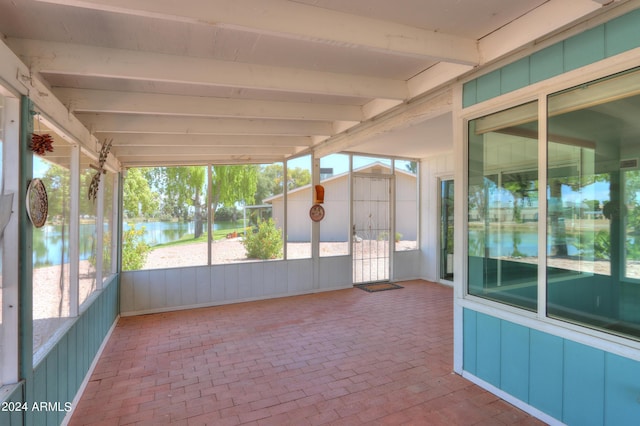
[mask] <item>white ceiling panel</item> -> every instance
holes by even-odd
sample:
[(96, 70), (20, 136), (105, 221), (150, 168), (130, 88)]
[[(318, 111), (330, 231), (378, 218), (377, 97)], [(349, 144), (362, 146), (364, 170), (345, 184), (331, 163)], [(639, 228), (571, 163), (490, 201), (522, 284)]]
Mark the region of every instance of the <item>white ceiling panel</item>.
[(419, 158), (451, 150), (451, 92), (442, 88), (466, 73), (598, 12), (627, 2), (620, 0), (603, 7), (602, 1), (586, 0), (85, 0), (0, 0), (0, 31), (7, 46), (97, 139), (114, 138), (114, 153), (124, 166), (142, 165), (224, 163), (279, 161), (314, 149), (319, 155), (343, 150)]

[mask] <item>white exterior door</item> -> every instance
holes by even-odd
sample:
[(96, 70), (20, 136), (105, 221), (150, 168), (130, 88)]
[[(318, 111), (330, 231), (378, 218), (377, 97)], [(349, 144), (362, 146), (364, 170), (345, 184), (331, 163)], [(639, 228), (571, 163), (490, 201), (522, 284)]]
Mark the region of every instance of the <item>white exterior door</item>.
[(391, 197), (393, 175), (353, 174), (353, 223), (352, 234), (353, 280), (354, 284), (371, 282), (388, 281), (390, 277), (390, 252), (393, 242), (391, 224)]

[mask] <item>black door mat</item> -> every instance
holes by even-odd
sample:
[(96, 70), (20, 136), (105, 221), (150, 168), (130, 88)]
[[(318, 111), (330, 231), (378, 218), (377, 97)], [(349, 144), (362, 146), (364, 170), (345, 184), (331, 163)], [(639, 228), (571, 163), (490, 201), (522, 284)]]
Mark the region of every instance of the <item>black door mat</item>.
[(390, 290), (404, 288), (401, 286), (396, 284), (390, 283), (367, 283), (365, 284), (360, 284), (353, 286), (365, 291), (370, 292), (374, 292)]

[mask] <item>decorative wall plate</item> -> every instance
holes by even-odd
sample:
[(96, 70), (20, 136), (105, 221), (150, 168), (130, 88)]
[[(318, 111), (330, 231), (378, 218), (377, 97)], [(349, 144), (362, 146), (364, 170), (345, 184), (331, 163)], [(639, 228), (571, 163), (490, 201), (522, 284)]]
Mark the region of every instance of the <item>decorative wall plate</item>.
[(324, 217), (325, 213), (324, 209), (321, 205), (317, 204), (314, 204), (311, 208), (309, 212), (310, 217), (314, 222), (318, 222), (322, 220)]
[(48, 200), (45, 186), (41, 179), (36, 178), (36, 179), (31, 180), (27, 192), (27, 212), (32, 223), (36, 228), (40, 228), (46, 223), (48, 212)]

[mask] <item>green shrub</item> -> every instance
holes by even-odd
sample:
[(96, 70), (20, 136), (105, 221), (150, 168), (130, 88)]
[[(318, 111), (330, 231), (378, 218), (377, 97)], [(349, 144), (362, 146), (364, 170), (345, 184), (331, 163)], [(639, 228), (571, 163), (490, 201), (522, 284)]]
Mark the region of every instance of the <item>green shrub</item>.
[(249, 232), (242, 241), (247, 253), (247, 257), (255, 259), (273, 259), (282, 257), (283, 249), (283, 243), (281, 231), (276, 226), (274, 220), (270, 219), (265, 221), (261, 221), (258, 225), (257, 232)]
[(123, 233), (122, 256), (122, 270), (129, 271), (143, 269), (148, 254), (151, 250), (150, 246), (143, 241), (142, 237), (145, 231), (145, 226), (138, 230), (136, 229), (134, 224), (131, 228)]
[[(389, 234), (387, 231), (383, 231), (378, 234), (377, 240), (380, 241), (388, 240)], [(395, 235), (395, 241), (397, 244), (400, 240), (401, 241), (403, 234), (399, 233), (401, 232), (396, 232)]]

